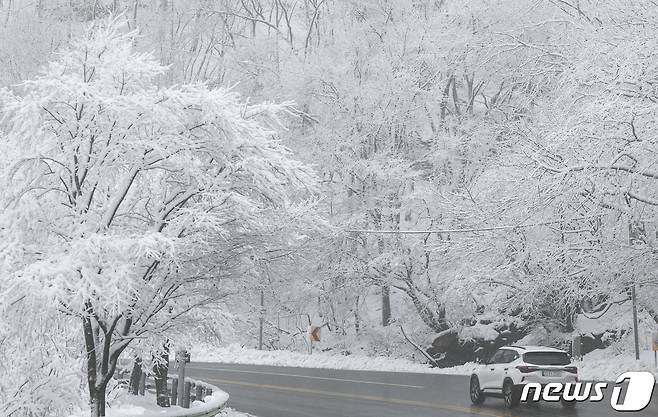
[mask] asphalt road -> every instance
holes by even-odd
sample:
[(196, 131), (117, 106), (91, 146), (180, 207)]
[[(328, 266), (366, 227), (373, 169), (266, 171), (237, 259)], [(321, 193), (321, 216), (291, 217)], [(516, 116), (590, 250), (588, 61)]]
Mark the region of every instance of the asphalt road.
[(488, 397), (483, 406), (472, 406), (468, 396), (468, 378), (464, 376), (428, 374), (335, 370), (209, 363), (192, 363), (187, 365), (186, 375), (220, 387), (230, 394), (229, 407), (261, 417), (440, 417), (487, 416), (492, 417), (575, 416), (582, 417), (633, 416), (649, 416), (658, 417), (658, 387), (654, 392), (652, 402), (643, 412), (631, 413), (618, 413), (609, 406), (609, 393), (602, 403), (580, 403), (572, 410), (564, 410), (559, 404), (543, 403), (536, 405), (522, 405), (511, 412), (506, 410), (501, 399)]

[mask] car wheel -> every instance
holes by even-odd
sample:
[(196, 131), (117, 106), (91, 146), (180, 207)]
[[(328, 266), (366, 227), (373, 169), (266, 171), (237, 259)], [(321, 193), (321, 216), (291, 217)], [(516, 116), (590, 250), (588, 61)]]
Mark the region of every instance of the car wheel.
[(518, 406), (520, 402), (520, 397), (518, 389), (514, 385), (510, 380), (504, 381), (503, 390), (503, 396), (506, 408), (510, 409), (514, 408)]
[(484, 402), (485, 398), (484, 394), (480, 388), (479, 380), (477, 376), (473, 375), (470, 381), (470, 389), (469, 387), (470, 398), (473, 404), (478, 405), (482, 404)]
[(561, 399), (561, 403), (562, 407), (567, 408), (573, 408), (576, 406), (577, 402), (575, 401), (566, 401), (563, 399)]

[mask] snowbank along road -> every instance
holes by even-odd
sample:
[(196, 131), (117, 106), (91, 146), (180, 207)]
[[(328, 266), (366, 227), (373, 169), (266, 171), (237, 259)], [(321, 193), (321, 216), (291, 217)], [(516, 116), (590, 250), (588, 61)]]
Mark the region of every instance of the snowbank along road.
[[(482, 406), (472, 406), (468, 396), (468, 377), (456, 375), (337, 370), (210, 363), (192, 363), (188, 365), (188, 375), (221, 387), (230, 394), (229, 406), (262, 417), (444, 417), (479, 416), (500, 417), (567, 416), (593, 417), (620, 416), (606, 401), (598, 403), (580, 403), (572, 410), (565, 410), (558, 404), (541, 403), (536, 405), (522, 405), (510, 412), (504, 408), (503, 401), (497, 398), (488, 398)], [(647, 416), (658, 417), (658, 388), (650, 405), (643, 411), (636, 413), (625, 413), (629, 416)]]

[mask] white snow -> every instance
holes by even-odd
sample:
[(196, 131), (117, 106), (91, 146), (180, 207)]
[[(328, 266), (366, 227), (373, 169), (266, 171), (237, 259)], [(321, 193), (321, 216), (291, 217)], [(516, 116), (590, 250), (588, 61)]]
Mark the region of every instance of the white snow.
[[(589, 318), (582, 314), (578, 314), (574, 324), (575, 330), (574, 334), (589, 335), (603, 334), (605, 339), (605, 335), (613, 335), (613, 332), (632, 328), (632, 306), (630, 302), (620, 304), (612, 305), (608, 311), (600, 317), (596, 318)], [(653, 320), (643, 312), (639, 313), (640, 323), (639, 321), (641, 333), (650, 332), (653, 328), (651, 324)]]
[(254, 417), (253, 415), (245, 413), (240, 412), (229, 407), (228, 407), (224, 409), (215, 417)]
[(472, 326), (464, 327), (460, 332), (460, 336), (465, 339), (478, 339), (486, 341), (493, 341), (499, 336), (499, 332), (495, 329), (496, 323), (484, 324), (478, 323)]
[(449, 374), (469, 374), (477, 364), (471, 363), (450, 368), (432, 368), (428, 365), (413, 362), (408, 360), (383, 357), (371, 357), (360, 355), (339, 355), (323, 352), (308, 354), (281, 350), (277, 351), (260, 350), (242, 347), (236, 343), (225, 347), (202, 347), (192, 348), (192, 360), (196, 362), (213, 362), (239, 364), (248, 364), (311, 368), (380, 371)]
[[(654, 355), (651, 349), (650, 337), (653, 328), (648, 324), (650, 319), (640, 321), (639, 343), (640, 347), (640, 361), (635, 361), (634, 343), (631, 331), (621, 339), (611, 344), (608, 348), (595, 350), (585, 355), (582, 360), (573, 362), (578, 366), (580, 378), (586, 380), (605, 380), (610, 381), (614, 380), (622, 373), (628, 371), (651, 371), (658, 379), (658, 370), (654, 364)], [(605, 339), (612, 329), (629, 329), (632, 325), (631, 320), (632, 316), (630, 304), (624, 305), (615, 305), (602, 317), (595, 319), (590, 319), (582, 315), (577, 316), (576, 329), (579, 334), (603, 334)]]
[[(122, 392), (106, 406), (106, 417), (128, 417), (132, 416), (149, 417), (183, 417), (190, 414), (190, 410), (199, 413), (216, 409), (227, 402), (229, 395), (225, 392), (216, 387), (212, 386), (213, 394), (204, 398), (204, 402), (200, 401), (194, 401), (191, 405), (190, 409), (185, 409), (179, 406), (173, 406), (166, 408), (159, 407), (156, 403), (156, 399), (154, 395), (149, 393), (143, 396), (137, 396), (131, 395), (125, 390)], [(239, 413), (235, 414), (228, 411), (224, 414), (219, 415), (223, 417), (243, 417), (246, 415)], [(77, 414), (68, 417), (82, 417), (88, 414), (82, 411)]]
[[(216, 348), (198, 348), (192, 350), (192, 357), (194, 362), (211, 362), (312, 368), (401, 372), (469, 375), (480, 365), (471, 362), (466, 364), (447, 368), (433, 368), (425, 364), (417, 363), (402, 359), (395, 359), (384, 357), (370, 357), (359, 355), (344, 356), (321, 352), (310, 354), (286, 351), (261, 351), (233, 344), (226, 347)], [(579, 377), (583, 380), (601, 380), (612, 381), (625, 371), (638, 370), (652, 371), (658, 379), (658, 371), (653, 364), (653, 353), (648, 351), (641, 352), (641, 360), (636, 363), (633, 352), (616, 346), (612, 346), (606, 349), (594, 351), (588, 354), (581, 360), (572, 362), (579, 368)]]
[(627, 371), (647, 371), (652, 372), (658, 380), (658, 369), (654, 365), (654, 359), (653, 352), (645, 351), (640, 351), (640, 360), (636, 362), (634, 352), (626, 350), (621, 351), (612, 345), (611, 348), (596, 350), (584, 356), (581, 361), (573, 361), (579, 371), (579, 378), (583, 380), (597, 380), (614, 381), (618, 376)]

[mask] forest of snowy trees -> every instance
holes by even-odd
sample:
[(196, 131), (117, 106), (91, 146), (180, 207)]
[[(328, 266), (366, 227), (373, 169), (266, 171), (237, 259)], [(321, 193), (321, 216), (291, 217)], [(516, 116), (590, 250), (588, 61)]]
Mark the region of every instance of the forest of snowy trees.
[(90, 404), (101, 417), (118, 358), (141, 357), (148, 368), (179, 346), (237, 343), (257, 347), (260, 320), (263, 324), (263, 348), (306, 351), (306, 325), (327, 325), (321, 349), (400, 357), (422, 357), (408, 340), (427, 348), (441, 366), (474, 360), (477, 350), (533, 336), (538, 342), (564, 347), (579, 330), (577, 318), (586, 312), (604, 317), (608, 327), (591, 338), (602, 347), (631, 338), (630, 289), (635, 287), (641, 331), (658, 327), (658, 129), (658, 7), (650, 1), (543, 0), (0, 0), (0, 359), (0, 416), (61, 416)]

